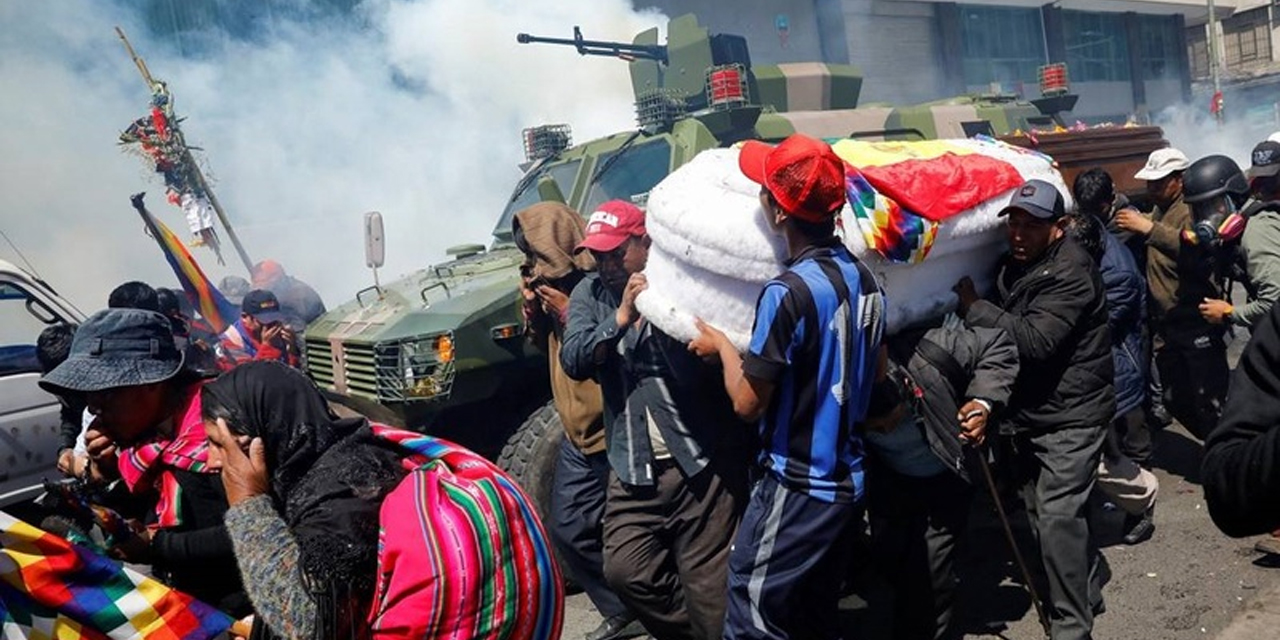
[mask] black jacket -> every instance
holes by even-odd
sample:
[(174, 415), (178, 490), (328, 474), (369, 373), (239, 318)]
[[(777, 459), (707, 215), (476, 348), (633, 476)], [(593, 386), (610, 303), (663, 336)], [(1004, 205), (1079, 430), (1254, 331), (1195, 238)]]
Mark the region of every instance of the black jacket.
[[(938, 327), (925, 330), (905, 331), (890, 337), (888, 344), (890, 358), (897, 364), (904, 367), (920, 393), (916, 410), (921, 419), (927, 442), (934, 453), (949, 469), (966, 481), (970, 481), (969, 465), (972, 461), (973, 447), (966, 448), (961, 440), (957, 415), (960, 406), (971, 399), (978, 398), (991, 403), (994, 414), (1008, 403), (1019, 369), (1018, 353), (1014, 342), (1005, 331), (999, 329), (962, 327), (955, 329)], [(935, 344), (952, 357), (965, 376), (965, 386), (956, 390), (948, 380), (945, 366), (940, 367), (918, 348), (922, 338)]]
[(979, 301), (972, 305), (964, 318), (969, 326), (1000, 328), (1010, 333), (1017, 346), (1021, 367), (1001, 430), (1005, 432), (1048, 432), (1064, 428), (1096, 426), (1110, 423), (1115, 412), (1114, 374), (1105, 293), (1096, 262), (1069, 237), (1052, 243), (1034, 263), (1024, 266), (1013, 262), (1007, 254), (1002, 258), (996, 281), (995, 302)]
[(182, 490), (182, 524), (176, 527), (159, 530), (153, 537), (151, 548), (154, 573), (166, 583), (236, 616), (242, 616), (252, 612), (243, 589), (232, 543), (223, 521), (228, 505), (220, 475), (179, 470), (172, 470)]
[(1206, 441), (1202, 470), (1204, 493), (1210, 515), (1219, 528), (1226, 534), (1237, 537), (1270, 532), (1280, 527), (1280, 304), (1254, 325), (1252, 337), (1231, 377), (1228, 397), (1219, 422)]

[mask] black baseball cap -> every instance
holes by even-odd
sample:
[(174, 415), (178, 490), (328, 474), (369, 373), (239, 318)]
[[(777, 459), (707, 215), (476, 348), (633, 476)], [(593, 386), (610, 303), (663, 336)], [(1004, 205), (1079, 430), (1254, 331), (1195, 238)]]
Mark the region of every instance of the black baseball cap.
[(1268, 140), (1260, 143), (1253, 148), (1251, 155), (1251, 167), (1248, 172), (1249, 179), (1274, 176), (1280, 173), (1280, 142)]
[(1055, 220), (1065, 215), (1065, 206), (1064, 199), (1061, 193), (1054, 185), (1042, 180), (1032, 179), (1017, 188), (1010, 202), (998, 215), (1005, 216), (1012, 210), (1020, 210), (1036, 218), (1044, 220)]
[(251, 316), (256, 320), (264, 324), (270, 324), (284, 321), (284, 315), (281, 310), (277, 297), (270, 290), (256, 289), (246, 294), (242, 301), (241, 308), (242, 312)]

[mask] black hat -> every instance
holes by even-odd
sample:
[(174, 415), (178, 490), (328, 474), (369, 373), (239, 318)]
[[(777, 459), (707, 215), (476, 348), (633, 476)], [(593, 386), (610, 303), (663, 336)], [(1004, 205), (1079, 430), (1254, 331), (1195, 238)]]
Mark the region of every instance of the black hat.
[(251, 316), (256, 320), (265, 324), (270, 324), (284, 321), (284, 315), (281, 311), (277, 297), (271, 291), (260, 289), (251, 290), (244, 298), (241, 307), (242, 312)]
[(1251, 167), (1248, 173), (1249, 178), (1276, 176), (1280, 171), (1280, 142), (1268, 140), (1256, 145), (1251, 154)]
[(1044, 220), (1055, 220), (1065, 215), (1065, 208), (1064, 199), (1061, 193), (1054, 185), (1042, 180), (1032, 179), (1017, 188), (1010, 202), (998, 215), (1005, 216), (1012, 210), (1021, 210), (1036, 218)]
[(154, 311), (119, 308), (100, 311), (91, 316), (77, 330), (67, 359), (39, 380), (40, 387), (51, 393), (90, 392), (119, 387), (139, 386), (168, 380), (183, 371), (184, 355), (175, 345), (168, 318)]

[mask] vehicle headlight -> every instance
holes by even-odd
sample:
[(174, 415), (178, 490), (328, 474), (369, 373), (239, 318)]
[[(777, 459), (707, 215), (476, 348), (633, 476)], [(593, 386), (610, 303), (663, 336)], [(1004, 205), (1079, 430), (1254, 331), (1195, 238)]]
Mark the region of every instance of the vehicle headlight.
[(421, 338), (417, 338), (399, 343), (399, 364), (397, 372), (401, 380), (405, 398), (431, 398), (448, 392), (453, 372), (452, 365), (455, 355), (452, 333), (445, 333)]

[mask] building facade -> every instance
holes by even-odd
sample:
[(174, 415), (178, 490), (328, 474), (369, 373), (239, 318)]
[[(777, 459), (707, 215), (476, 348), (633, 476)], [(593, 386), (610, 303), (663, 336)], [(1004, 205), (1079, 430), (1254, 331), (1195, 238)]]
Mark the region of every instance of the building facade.
[[(1228, 7), (1230, 15), (1220, 15), (1217, 21), (1200, 20), (1187, 26), (1187, 54), (1193, 86), (1193, 103), (1209, 105), (1215, 91), (1213, 76), (1216, 71), (1228, 120), (1263, 127), (1280, 127), (1280, 7), (1272, 0), (1240, 0)], [(1217, 40), (1216, 70), (1211, 63), (1211, 31)]]
[[(1088, 122), (1142, 120), (1148, 113), (1191, 99), (1192, 71), (1187, 59), (1189, 24), (1204, 23), (1207, 11), (1203, 0), (973, 0), (964, 3), (933, 0), (793, 0), (720, 3), (703, 0), (642, 0), (642, 5), (658, 7), (670, 15), (692, 11), (713, 31), (746, 34), (756, 61), (783, 62), (820, 56), (827, 62), (850, 62), (864, 72), (863, 101), (897, 104), (925, 102), (963, 93), (988, 92), (1016, 93), (1032, 99), (1039, 96), (1038, 69), (1051, 62), (1067, 62), (1072, 91), (1081, 97), (1072, 116)], [(786, 47), (773, 46), (769, 27), (784, 17), (791, 35)], [(814, 34), (815, 42), (802, 43), (804, 33)]]
[[(1208, 77), (1207, 10), (1203, 0), (918, 0), (633, 0), (637, 8), (657, 8), (669, 16), (692, 12), (713, 32), (745, 35), (754, 61), (764, 63), (821, 61), (856, 64), (864, 74), (863, 103), (912, 104), (960, 94), (994, 92), (1039, 97), (1038, 70), (1047, 63), (1066, 62), (1072, 92), (1081, 95), (1072, 116), (1085, 122), (1143, 120), (1153, 111), (1192, 99), (1194, 79)], [(278, 18), (348, 16), (361, 0), (245, 3), (228, 0), (143, 0), (142, 9), (154, 31), (171, 36), (179, 52), (194, 53), (209, 45), (209, 37), (268, 37)], [(1277, 0), (1217, 0), (1225, 53), (1222, 68), (1244, 75), (1266, 73), (1275, 60)]]

